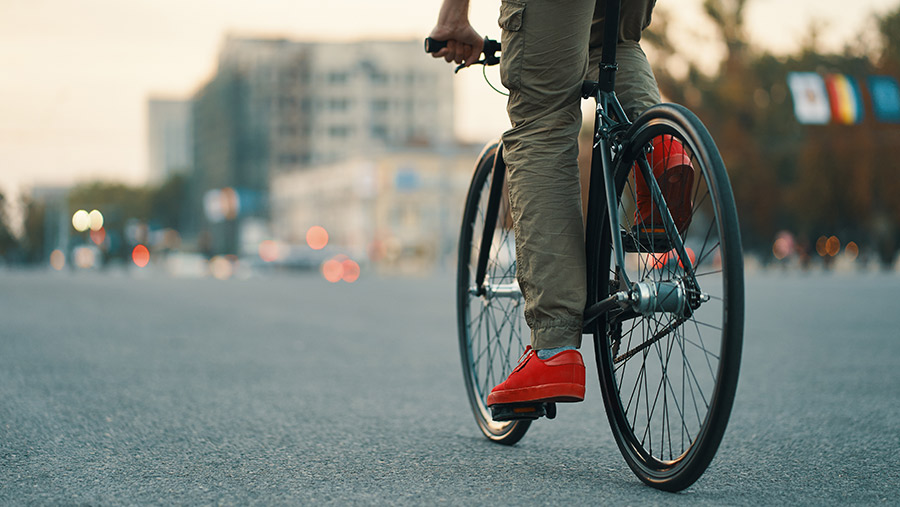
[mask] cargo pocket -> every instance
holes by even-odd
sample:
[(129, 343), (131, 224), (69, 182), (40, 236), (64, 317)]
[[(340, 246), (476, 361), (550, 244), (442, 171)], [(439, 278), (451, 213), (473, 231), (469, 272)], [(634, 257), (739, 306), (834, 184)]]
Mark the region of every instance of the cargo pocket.
[(501, 81), (505, 87), (511, 90), (519, 89), (521, 83), (522, 53), (524, 45), (522, 30), (525, 7), (525, 2), (510, 0), (502, 0), (500, 8), (500, 15), (498, 23), (502, 31), (501, 41), (502, 47), (500, 69)]
[(500, 11), (499, 26), (504, 30), (515, 32), (519, 31), (522, 26), (522, 21), (525, 8), (525, 4), (520, 2), (509, 0), (503, 0), (501, 4)]

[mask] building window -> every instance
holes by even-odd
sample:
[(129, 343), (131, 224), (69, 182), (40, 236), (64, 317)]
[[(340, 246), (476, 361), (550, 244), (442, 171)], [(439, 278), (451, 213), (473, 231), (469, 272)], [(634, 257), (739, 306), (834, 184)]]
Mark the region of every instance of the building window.
[(278, 161), (280, 165), (294, 165), (299, 162), (300, 158), (297, 154), (290, 153), (286, 154), (279, 154)]
[(338, 99), (331, 99), (328, 104), (329, 109), (332, 111), (345, 111), (349, 108), (350, 102), (348, 99), (344, 98)]
[(333, 138), (344, 138), (349, 137), (351, 130), (348, 126), (333, 126), (329, 128), (329, 136)]
[(331, 84), (343, 84), (348, 81), (348, 77), (347, 73), (343, 72), (331, 72), (328, 76), (328, 82)]
[(376, 124), (371, 127), (371, 136), (376, 139), (383, 140), (387, 140), (389, 136), (389, 131), (386, 125), (380, 124)]
[(384, 113), (388, 111), (390, 107), (390, 102), (385, 99), (376, 99), (371, 102), (371, 109), (373, 113)]

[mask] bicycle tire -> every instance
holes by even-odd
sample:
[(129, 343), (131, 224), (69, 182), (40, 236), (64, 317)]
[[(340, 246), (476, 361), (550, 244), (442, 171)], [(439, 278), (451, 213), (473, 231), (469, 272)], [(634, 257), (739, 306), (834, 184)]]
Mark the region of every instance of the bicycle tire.
[(519, 441), (529, 428), (531, 421), (494, 422), (486, 405), (486, 399), (492, 387), (505, 379), (530, 340), (528, 328), (524, 321), (522, 297), (494, 297), (490, 294), (477, 295), (475, 285), (475, 273), (484, 227), (489, 225), (495, 228), (485, 281), (496, 286), (517, 287), (514, 236), (508, 212), (508, 198), (503, 199), (498, 219), (494, 224), (485, 224), (485, 215), (491, 182), (490, 178), (500, 143), (488, 144), (478, 159), (465, 205), (458, 252), (457, 292), (458, 340), (467, 394), (474, 417), (484, 436), (496, 443), (511, 445)]
[[(654, 310), (646, 313), (622, 310), (612, 312), (594, 329), (595, 352), (605, 408), (616, 442), (629, 467), (643, 482), (658, 489), (677, 492), (693, 484), (707, 469), (721, 442), (733, 404), (738, 379), (743, 335), (744, 303), (743, 261), (737, 214), (726, 168), (710, 134), (695, 115), (679, 105), (661, 104), (648, 110), (630, 127), (615, 162), (615, 179), (618, 211), (623, 239), (631, 239), (624, 269), (632, 282), (683, 283), (684, 293), (696, 301), (709, 296), (697, 309), (679, 314)], [(694, 168), (691, 218), (681, 234), (690, 263), (686, 265), (674, 249), (660, 255), (668, 246), (651, 245), (634, 230), (636, 198), (633, 168), (639, 157), (647, 157), (655, 137), (668, 136), (681, 142)], [(612, 291), (621, 290), (621, 283), (615, 269), (609, 227), (605, 227), (599, 248), (598, 298), (604, 298)], [(688, 271), (692, 269), (700, 287), (690, 286)], [(666, 242), (679, 232), (668, 226)]]

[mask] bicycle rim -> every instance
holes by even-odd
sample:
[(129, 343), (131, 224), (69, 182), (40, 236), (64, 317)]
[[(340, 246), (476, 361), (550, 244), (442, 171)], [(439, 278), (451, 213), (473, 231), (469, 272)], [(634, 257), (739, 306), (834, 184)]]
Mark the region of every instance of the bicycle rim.
[[(503, 199), (496, 224), (485, 224), (485, 217), (490, 187), (490, 176), (498, 146), (495, 142), (487, 147), (479, 158), (466, 203), (460, 237), (457, 280), (457, 306), (460, 353), (468, 396), (473, 413), (481, 431), (488, 439), (503, 444), (512, 445), (522, 438), (530, 425), (530, 421), (494, 422), (485, 400), (493, 387), (503, 381), (512, 370), (525, 347), (530, 341), (529, 331), (524, 319), (521, 292), (517, 295), (515, 243), (507, 199)], [(492, 289), (479, 296), (475, 283), (476, 266), (481, 245), (483, 231), (486, 225), (495, 229), (484, 283)]]
[[(711, 137), (696, 117), (681, 106), (663, 105), (648, 110), (631, 128), (625, 153), (617, 159), (617, 211), (626, 243), (630, 244), (623, 268), (631, 282), (651, 287), (682, 287), (685, 300), (703, 300), (695, 310), (612, 311), (595, 336), (597, 360), (607, 414), (619, 447), (628, 464), (643, 482), (660, 489), (675, 491), (686, 488), (702, 475), (714, 456), (723, 435), (735, 394), (740, 360), (743, 326), (743, 268), (737, 217), (726, 171)], [(655, 139), (668, 140), (655, 146), (672, 146), (673, 140), (682, 144), (695, 173), (690, 193), (692, 204), (690, 218), (681, 235), (689, 261), (681, 258), (668, 238), (648, 239), (635, 229), (637, 192), (633, 168), (636, 157), (647, 157)], [(605, 238), (601, 263), (609, 267), (609, 277), (600, 276), (600, 296), (620, 289), (621, 279), (610, 262), (610, 238)], [(642, 229), (660, 230), (662, 223), (642, 224)], [(699, 287), (691, 285), (689, 271), (693, 271)], [(657, 152), (652, 155), (657, 161), (670, 155)], [(670, 226), (664, 236), (678, 233)]]

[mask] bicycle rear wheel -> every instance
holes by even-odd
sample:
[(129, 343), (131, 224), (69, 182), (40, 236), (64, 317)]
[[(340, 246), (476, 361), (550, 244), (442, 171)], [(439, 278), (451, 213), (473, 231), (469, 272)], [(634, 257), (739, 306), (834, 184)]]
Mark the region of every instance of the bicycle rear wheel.
[[(611, 311), (595, 333), (595, 350), (607, 414), (619, 448), (631, 468), (642, 481), (658, 489), (678, 491), (694, 483), (708, 467), (722, 439), (734, 399), (740, 363), (743, 329), (744, 299), (742, 255), (738, 221), (730, 184), (723, 162), (709, 133), (695, 115), (679, 105), (663, 104), (646, 111), (628, 131), (624, 150), (616, 160), (617, 207), (626, 254), (624, 270), (630, 281), (657, 293), (655, 306)], [(688, 224), (636, 224), (636, 183), (633, 169), (637, 160), (653, 157), (654, 164), (671, 155), (664, 150), (677, 142), (684, 146), (684, 153), (676, 153), (681, 161), (689, 159), (695, 173), (690, 193), (692, 205)], [(599, 298), (622, 289), (622, 277), (615, 266), (610, 236), (601, 239)], [(679, 255), (673, 236), (680, 233), (685, 249)], [(671, 297), (683, 300), (674, 306), (664, 299)], [(654, 201), (657, 211), (664, 208)]]
[[(465, 205), (458, 255), (457, 290), (458, 337), (466, 388), (472, 410), (479, 427), (487, 438), (498, 443), (511, 445), (522, 439), (531, 421), (494, 422), (486, 405), (486, 399), (492, 388), (504, 380), (515, 366), (520, 355), (530, 341), (529, 330), (524, 320), (524, 302), (516, 280), (515, 242), (506, 189), (502, 190), (499, 212), (493, 223), (485, 223), (490, 190), (492, 169), (500, 144), (494, 143), (487, 146), (478, 160)], [(476, 268), (485, 228), (494, 229), (484, 283), (481, 288), (476, 286)]]

